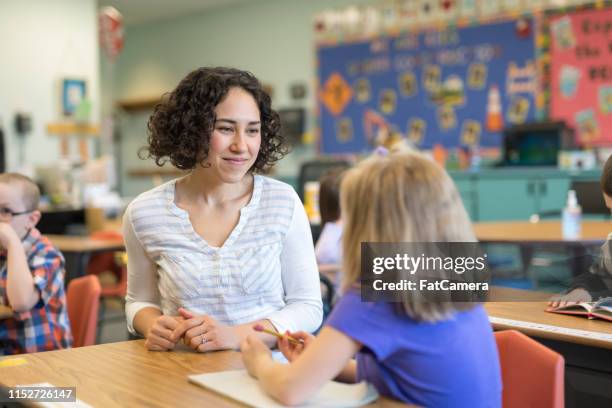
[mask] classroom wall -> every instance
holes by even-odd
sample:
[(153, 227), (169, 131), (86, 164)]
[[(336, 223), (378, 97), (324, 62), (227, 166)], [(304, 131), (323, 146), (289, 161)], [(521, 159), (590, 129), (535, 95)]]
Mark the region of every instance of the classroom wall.
[[(114, 83), (112, 89), (117, 99), (136, 99), (142, 97), (155, 96), (174, 88), (180, 79), (192, 69), (206, 65), (229, 65), (249, 70), (274, 89), (274, 106), (278, 108), (304, 106), (310, 114), (315, 106), (315, 96), (313, 91), (315, 76), (315, 51), (312, 19), (315, 13), (329, 8), (371, 2), (364, 0), (259, 0), (212, 10), (163, 22), (157, 22), (126, 28), (124, 52), (114, 66), (103, 67), (103, 78), (110, 77)], [(152, 161), (142, 162), (136, 156), (137, 149), (146, 143), (146, 121), (149, 115), (145, 113), (121, 113), (117, 118), (118, 127), (121, 137), (121, 164), (123, 176), (121, 189), (124, 196), (132, 196), (151, 187), (151, 179), (131, 179), (126, 177), (126, 172), (132, 168), (153, 167)], [(279, 164), (277, 171), (280, 176), (292, 176), (297, 174), (298, 162), (315, 154), (315, 146), (297, 147), (293, 153)], [(309, 85), (307, 99), (296, 102), (292, 101), (289, 94), (289, 86), (297, 81)], [(308, 121), (308, 128), (312, 129), (316, 122), (311, 116)], [(107, 74), (110, 68), (112, 75)]]
[[(23, 142), (25, 162), (29, 167), (58, 160), (60, 154), (58, 139), (45, 134), (46, 123), (59, 120), (61, 106), (60, 97), (60, 79), (67, 77), (87, 79), (87, 93), (92, 102), (92, 120), (97, 121), (99, 117), (99, 68), (96, 13), (97, 0), (34, 0), (6, 1), (0, 2), (0, 49), (2, 53), (2, 65), (0, 79), (0, 87), (2, 94), (0, 101), (0, 118), (5, 132), (7, 169), (14, 170), (20, 167), (19, 156), (20, 143), (14, 130), (14, 114), (19, 111), (30, 113), (32, 118), (32, 131)], [(78, 152), (75, 142), (71, 147), (73, 152)]]

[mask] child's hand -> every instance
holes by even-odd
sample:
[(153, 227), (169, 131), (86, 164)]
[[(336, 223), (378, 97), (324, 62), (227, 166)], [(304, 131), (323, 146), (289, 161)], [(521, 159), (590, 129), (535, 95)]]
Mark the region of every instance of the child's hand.
[(8, 249), (10, 242), (20, 242), (19, 238), (13, 227), (8, 223), (0, 222), (0, 248)]
[(548, 305), (554, 308), (559, 307), (563, 307), (577, 303), (584, 302), (589, 302), (593, 300), (589, 292), (582, 288), (577, 288), (564, 295), (558, 295), (554, 297), (549, 301)]
[[(288, 361), (293, 362), (303, 351), (316, 337), (308, 333), (302, 331), (291, 333), (287, 331), (282, 339), (278, 339), (278, 346), (280, 350), (287, 359)], [(290, 336), (298, 340), (302, 340), (304, 342), (301, 344), (295, 344), (289, 341), (287, 336)]]
[(242, 354), (242, 360), (248, 372), (252, 377), (257, 378), (257, 368), (261, 363), (263, 361), (272, 361), (271, 352), (269, 348), (257, 337), (253, 335), (249, 335), (246, 339), (242, 341), (240, 347)]
[(183, 320), (183, 318), (179, 316), (174, 316), (160, 315), (155, 321), (147, 333), (145, 343), (146, 348), (151, 351), (164, 351), (171, 350), (174, 348), (177, 341), (173, 337), (173, 330), (177, 328)]

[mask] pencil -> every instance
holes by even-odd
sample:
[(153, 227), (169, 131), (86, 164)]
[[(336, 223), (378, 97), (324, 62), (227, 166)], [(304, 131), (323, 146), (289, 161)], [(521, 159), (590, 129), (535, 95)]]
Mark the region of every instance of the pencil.
[[(272, 335), (280, 339), (286, 337), (276, 331), (274, 331), (267, 329), (261, 325), (259, 324), (253, 326), (254, 331), (263, 332)], [(303, 345), (303, 341), (301, 339), (297, 339), (291, 336), (287, 336), (289, 342), (295, 345), (299, 344)]]

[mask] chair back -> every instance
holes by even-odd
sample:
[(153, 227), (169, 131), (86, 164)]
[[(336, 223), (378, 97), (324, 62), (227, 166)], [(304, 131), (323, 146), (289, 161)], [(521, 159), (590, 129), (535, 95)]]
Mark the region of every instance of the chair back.
[(502, 374), (503, 390), (503, 408), (545, 407), (558, 408), (564, 408), (564, 358), (559, 354), (521, 333), (514, 330), (495, 332)]
[(78, 347), (91, 345), (95, 344), (98, 316), (100, 301), (101, 286), (97, 276), (93, 275), (88, 275), (71, 280), (67, 289), (67, 309), (73, 335), (73, 347)]
[(570, 188), (576, 192), (577, 200), (582, 209), (582, 214), (593, 214), (610, 216), (610, 209), (608, 209), (603, 198), (600, 182), (593, 180), (573, 180)]

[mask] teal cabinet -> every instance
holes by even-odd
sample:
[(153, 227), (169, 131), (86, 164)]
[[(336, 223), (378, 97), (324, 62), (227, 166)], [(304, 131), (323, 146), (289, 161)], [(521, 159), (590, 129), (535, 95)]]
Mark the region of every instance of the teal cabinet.
[(561, 211), (566, 202), (568, 191), (570, 188), (571, 180), (568, 176), (567, 178), (554, 178), (534, 180), (537, 183), (536, 187), (537, 197), (536, 207), (538, 213), (554, 211)]
[(521, 179), (491, 179), (487, 178), (477, 180), (478, 210), (478, 221), (511, 220), (527, 220), (535, 210), (535, 197), (532, 185), (527, 180)]
[(520, 179), (492, 178), (480, 179), (477, 183), (478, 205), (478, 221), (509, 220), (528, 220), (531, 215), (554, 211), (560, 211), (563, 207), (570, 184), (570, 178), (557, 178), (547, 179), (538, 176), (529, 178)]
[(467, 211), (473, 221), (522, 220), (528, 220), (531, 215), (561, 211), (564, 206), (572, 180), (597, 180), (600, 175), (600, 171), (594, 171), (575, 173), (553, 169), (530, 168), (532, 169), (488, 169), (476, 173), (460, 172), (454, 172), (450, 173), (459, 191)]

